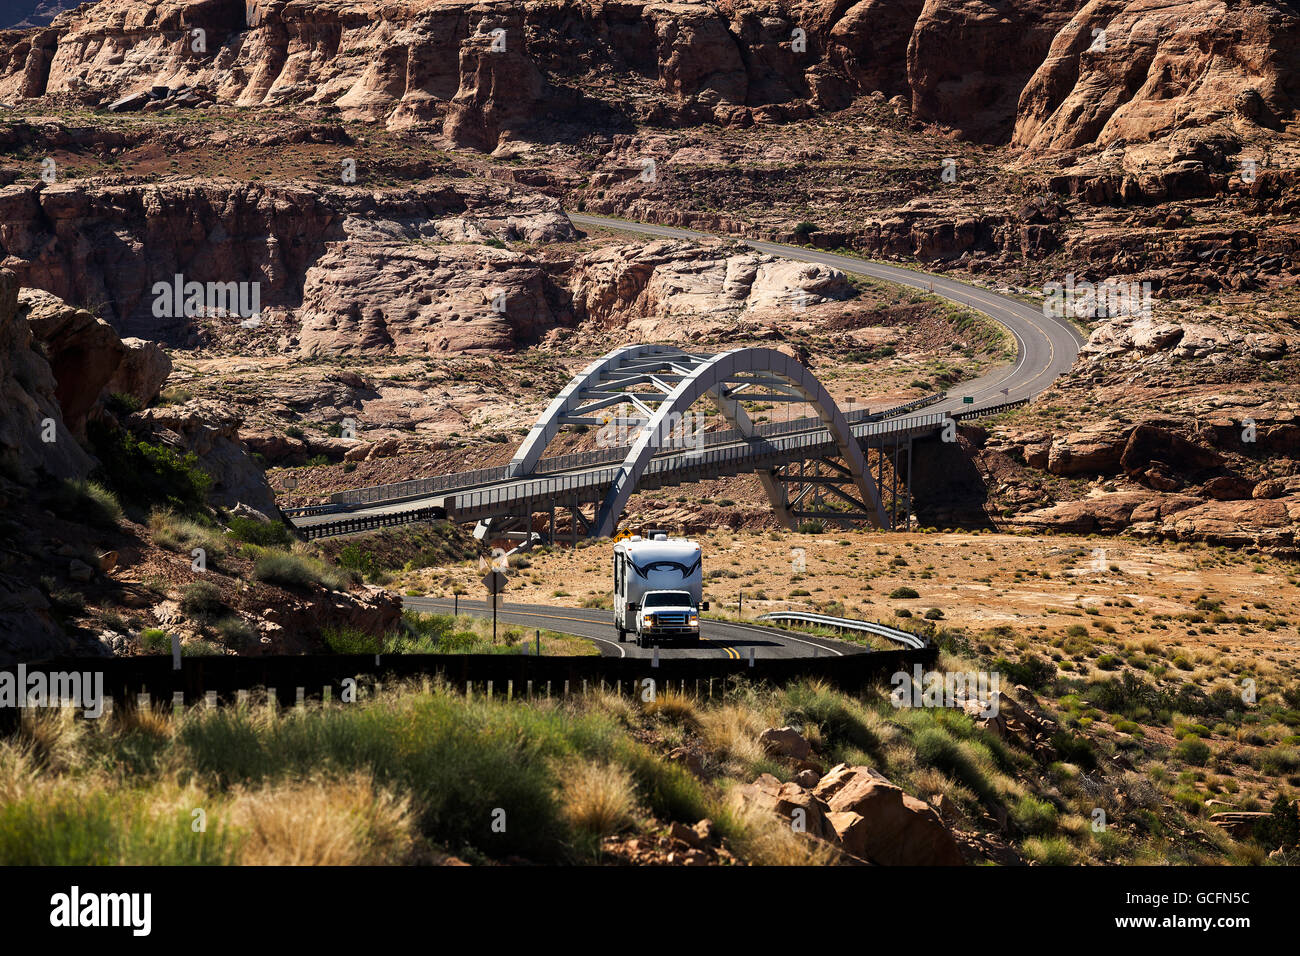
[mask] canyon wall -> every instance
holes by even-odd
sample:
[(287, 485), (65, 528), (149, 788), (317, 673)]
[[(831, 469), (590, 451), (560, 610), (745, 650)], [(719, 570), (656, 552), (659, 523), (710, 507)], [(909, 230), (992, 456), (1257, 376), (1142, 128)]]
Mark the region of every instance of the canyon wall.
[(343, 118), (383, 122), (394, 128), (429, 123), (457, 144), (490, 150), (503, 138), (548, 135), (546, 124), (614, 125), (777, 122), (843, 106), (873, 90), (905, 97), (916, 121), (941, 123), (970, 138), (1042, 150), (1158, 139), (1187, 126), (1225, 121), (1269, 128), (1296, 116), (1300, 96), (1296, 68), (1300, 21), (1293, 4), (1279, 0), (1181, 0), (1012, 0), (994, 5), (952, 0), (809, 0), (787, 4), (734, 0), (678, 2), (408, 0), (390, 3), (287, 0), (104, 0), (60, 15), (49, 27), (0, 34), (0, 100), (54, 95), (96, 105), (158, 86), (204, 88), (220, 103), (245, 107), (302, 104), (336, 110)]

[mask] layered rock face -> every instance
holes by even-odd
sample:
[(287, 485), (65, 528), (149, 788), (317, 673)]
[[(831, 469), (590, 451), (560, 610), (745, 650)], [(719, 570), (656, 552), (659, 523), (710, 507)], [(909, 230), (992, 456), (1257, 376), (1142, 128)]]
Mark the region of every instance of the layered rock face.
[(1300, 57), (1300, 29), (1294, 9), (1281, 5), (1227, 4), (1219, 0), (1192, 0), (1171, 5), (1153, 0), (1089, 0), (1054, 37), (1049, 51), (1021, 94), (1012, 143), (1033, 148), (1075, 148), (1092, 144), (1106, 146), (1151, 140), (1182, 126), (1189, 115), (1199, 127), (1222, 122), (1228, 129), (1277, 128), (1280, 116), (1291, 115), (1300, 97), (1300, 80), (1294, 67)]
[(522, 254), (474, 243), (493, 238), (545, 242), (576, 236), (568, 219), (541, 199), (544, 214), (475, 219), (456, 217), (434, 221), (376, 221), (349, 217), (343, 224), (344, 240), (329, 243), (326, 252), (302, 277), (300, 350), (307, 355), (393, 351), (407, 353), (511, 349), (533, 340), (570, 316), (566, 297), (555, 286), (541, 264)]
[[(248, 106), (303, 103), (336, 108), (344, 118), (383, 121), (394, 127), (433, 122), (454, 142), (485, 150), (547, 120), (590, 122), (594, 103), (626, 122), (739, 123), (796, 118), (816, 109), (836, 109), (873, 90), (906, 97), (917, 120), (940, 122), (972, 138), (1050, 149), (1150, 140), (1181, 126), (1217, 119), (1266, 128), (1294, 115), (1300, 98), (1293, 66), (1300, 29), (1294, 9), (1281, 2), (1224, 3), (1196, 0), (1161, 5), (1152, 0), (1018, 0), (990, 7), (953, 0), (811, 0), (780, 7), (747, 0), (669, 3), (608, 3), (596, 0), (478, 4), (475, 0), (411, 0), (382, 6), (360, 3), (105, 0), (63, 15), (51, 26), (10, 38), (0, 53), (0, 99), (62, 94), (97, 104), (159, 86), (204, 88), (220, 103)], [(1106, 30), (1105, 51), (1097, 49), (1093, 29)]]
[[(120, 333), (179, 344), (196, 344), (204, 323), (235, 328), (242, 316), (206, 303), (196, 316), (174, 307), (172, 291), (178, 281), (216, 287), (228, 304), (227, 289), (256, 290), (260, 309), (306, 308), (309, 352), (320, 344), (320, 329), (363, 325), (373, 319), (362, 304), (382, 300), (388, 310), (403, 308), (398, 293), (405, 290), (416, 300), (437, 287), (413, 265), (423, 255), (437, 261), (434, 243), (516, 239), (540, 241), (574, 236), (572, 226), (554, 201), (536, 196), (519, 196), (505, 185), (481, 183), (450, 188), (433, 185), (380, 193), (355, 187), (263, 185), (221, 180), (189, 180), (150, 185), (15, 185), (0, 189), (0, 255), (22, 281), (71, 302), (102, 304), (103, 316)], [(494, 345), (515, 337), (514, 329), (491, 338)], [(510, 271), (484, 263), (484, 271)], [(378, 342), (394, 336), (379, 329)], [(491, 315), (491, 302), (479, 304)], [(170, 288), (159, 295), (159, 282)], [(337, 318), (321, 319), (322, 310)]]
[(571, 281), (576, 317), (608, 324), (631, 324), (647, 336), (670, 334), (672, 329), (682, 329), (684, 319), (734, 319), (738, 313), (783, 309), (786, 313), (823, 302), (848, 298), (854, 293), (844, 273), (828, 267), (785, 260), (737, 249), (727, 242), (702, 246), (678, 240), (661, 240), (644, 245), (608, 247), (581, 257), (574, 265)]

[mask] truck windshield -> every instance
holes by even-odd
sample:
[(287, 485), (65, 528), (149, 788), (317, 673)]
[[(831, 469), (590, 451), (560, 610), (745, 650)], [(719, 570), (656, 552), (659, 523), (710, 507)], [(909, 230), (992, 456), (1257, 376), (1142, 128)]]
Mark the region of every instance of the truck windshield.
[(692, 602), (688, 592), (676, 591), (663, 591), (646, 593), (643, 603), (645, 607), (686, 606), (690, 606)]

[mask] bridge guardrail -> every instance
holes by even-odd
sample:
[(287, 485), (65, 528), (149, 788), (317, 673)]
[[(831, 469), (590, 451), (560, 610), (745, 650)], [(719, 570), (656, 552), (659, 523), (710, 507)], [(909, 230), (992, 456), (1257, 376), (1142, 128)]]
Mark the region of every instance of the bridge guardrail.
[[(401, 484), (410, 487), (470, 478), (497, 483), (496, 487), (449, 495), (448, 510), (467, 517), (514, 502), (557, 497), (566, 493), (583, 502), (590, 500), (590, 491), (611, 485), (622, 470), (618, 467), (567, 473), (550, 477), (534, 476), (505, 484), (505, 466)], [(835, 445), (827, 429), (823, 428), (757, 442), (728, 444), (696, 453), (670, 449), (649, 462), (644, 475), (652, 478), (686, 467), (706, 470), (732, 466), (746, 458), (797, 453), (814, 456), (824, 445), (827, 452)], [(1026, 404), (1027, 398), (953, 413), (938, 412), (909, 417), (859, 421), (851, 427), (857, 439), (868, 439), (933, 429), (947, 420), (983, 417)], [(363, 516), (356, 521), (328, 522), (300, 529), (311, 538), (426, 520), (433, 511), (442, 509), (419, 509), (374, 516)], [(598, 454), (611, 458), (623, 450), (612, 449)], [(423, 492), (411, 492), (408, 497), (425, 497)], [(938, 400), (933, 396), (926, 396), (926, 404)]]
[(961, 419), (987, 417), (1017, 407), (1028, 405), (1030, 401), (1029, 397), (985, 406), (977, 407), (953, 415), (954, 418)]
[[(426, 497), (441, 491), (450, 491), (504, 481), (509, 478), (509, 464), (480, 469), (336, 492), (329, 496), (331, 505), (349, 506), (398, 502)], [(704, 433), (704, 446), (710, 446), (741, 441), (748, 437), (768, 437), (825, 429), (817, 416), (806, 416), (783, 422), (768, 422), (755, 425), (754, 436), (744, 436), (735, 428)], [(623, 461), (630, 449), (630, 445), (542, 458), (537, 464), (533, 474), (546, 474)], [(939, 392), (876, 412), (856, 408), (844, 415), (851, 424), (880, 421), (938, 402), (947, 397), (947, 392)], [(671, 455), (675, 449), (665, 449), (663, 455)], [(322, 513), (298, 511), (299, 514)]]
[(759, 620), (783, 621), (818, 625), (873, 634), (890, 640), (916, 650), (924, 649), (931, 646), (929, 639), (911, 632), (873, 622), (843, 618), (809, 612), (789, 611), (781, 611), (759, 615)]
[(306, 506), (281, 508), (281, 513), (287, 517), (312, 516), (329, 513), (341, 512), (345, 510), (343, 506), (332, 502), (327, 504), (310, 505)]
[(404, 511), (356, 516), (335, 521), (297, 527), (299, 534), (309, 540), (337, 535), (346, 534), (424, 521), (440, 520), (446, 516), (446, 510), (440, 507), (428, 507)]

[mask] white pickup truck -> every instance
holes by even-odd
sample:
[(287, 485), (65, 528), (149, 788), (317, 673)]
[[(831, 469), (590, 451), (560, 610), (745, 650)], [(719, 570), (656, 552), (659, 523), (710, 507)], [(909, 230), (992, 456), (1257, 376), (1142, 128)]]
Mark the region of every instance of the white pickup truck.
[(700, 634), (700, 610), (707, 610), (707, 603), (702, 602), (702, 558), (699, 544), (685, 539), (670, 539), (664, 534), (655, 534), (648, 540), (637, 536), (615, 543), (613, 562), (614, 619), (620, 642), (625, 640), (628, 632), (634, 633), (638, 647), (683, 640), (696, 641)]

